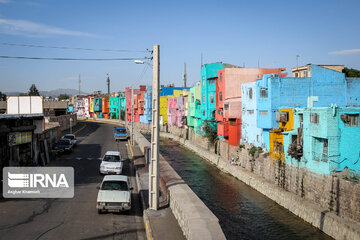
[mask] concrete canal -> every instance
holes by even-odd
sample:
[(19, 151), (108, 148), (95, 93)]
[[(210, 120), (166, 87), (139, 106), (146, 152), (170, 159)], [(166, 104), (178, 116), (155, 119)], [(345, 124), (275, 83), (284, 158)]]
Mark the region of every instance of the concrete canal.
[(218, 218), (227, 239), (332, 239), (314, 227), (313, 227), (274, 202), (235, 178), (227, 174), (222, 172), (215, 167), (192, 152), (181, 146), (176, 142), (166, 139), (162, 139), (161, 142), (160, 152), (177, 172), (197, 195)]

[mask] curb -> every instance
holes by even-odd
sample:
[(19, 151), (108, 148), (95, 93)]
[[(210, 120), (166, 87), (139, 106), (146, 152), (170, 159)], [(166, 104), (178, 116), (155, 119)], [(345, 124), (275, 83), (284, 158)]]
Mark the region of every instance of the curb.
[(154, 239), (154, 236), (153, 238), (152, 233), (149, 219), (148, 214), (148, 212), (146, 208), (146, 205), (143, 194), (143, 191), (140, 190), (143, 190), (141, 186), (139, 176), (137, 171), (136, 173), (136, 180), (137, 184), (138, 192), (140, 195), (141, 202), (143, 210), (143, 218), (145, 226), (147, 239), (150, 240)]

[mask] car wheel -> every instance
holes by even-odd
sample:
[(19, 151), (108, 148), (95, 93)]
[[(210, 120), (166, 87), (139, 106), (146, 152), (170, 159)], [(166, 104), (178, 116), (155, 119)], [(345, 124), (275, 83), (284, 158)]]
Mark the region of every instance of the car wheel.
[(102, 214), (104, 212), (100, 209), (96, 210), (98, 211), (98, 214)]

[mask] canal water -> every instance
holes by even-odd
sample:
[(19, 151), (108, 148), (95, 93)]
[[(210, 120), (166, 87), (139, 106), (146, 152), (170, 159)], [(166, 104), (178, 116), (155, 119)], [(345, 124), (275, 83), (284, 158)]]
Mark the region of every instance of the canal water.
[(333, 239), (302, 220), (287, 210), (235, 178), (221, 171), (194, 153), (181, 146), (176, 142), (166, 139), (161, 139), (160, 152), (169, 163), (184, 180), (195, 193), (217, 217), (227, 239), (292, 239)]

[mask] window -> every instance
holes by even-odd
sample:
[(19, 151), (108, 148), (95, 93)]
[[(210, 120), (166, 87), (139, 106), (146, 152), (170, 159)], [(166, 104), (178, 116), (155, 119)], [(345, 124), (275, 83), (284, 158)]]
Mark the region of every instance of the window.
[(259, 111), (260, 116), (267, 116), (268, 115), (268, 111)]
[(328, 162), (328, 139), (324, 138), (313, 137), (313, 149), (312, 153), (313, 157), (313, 160), (316, 161)]
[(205, 86), (205, 77), (202, 77), (203, 86)]
[(222, 82), (222, 73), (220, 73), (220, 82)]
[(209, 85), (214, 84), (216, 84), (216, 79), (210, 79), (209, 81)]
[(214, 103), (214, 94), (211, 94), (210, 97), (210, 103)]
[(227, 103), (224, 104), (224, 109), (227, 110), (229, 109), (229, 104)]
[(230, 126), (236, 126), (236, 119), (230, 119), (229, 122)]
[(252, 99), (253, 93), (252, 88), (249, 88), (249, 99)]
[(341, 114), (341, 119), (345, 124), (345, 126), (350, 127), (358, 127), (359, 125), (359, 114), (343, 114), (342, 116)]
[(303, 77), (307, 77), (307, 73), (309, 73), (305, 70), (304, 72), (303, 70)]
[(310, 116), (310, 122), (315, 124), (319, 124), (319, 114), (315, 113), (311, 113)]
[(194, 94), (192, 92), (191, 97), (191, 102), (194, 103)]
[(222, 92), (219, 92), (219, 100), (222, 101)]
[(260, 91), (260, 97), (263, 98), (267, 98), (268, 96), (268, 90), (264, 88), (261, 88)]
[(205, 110), (203, 110), (203, 116), (205, 116)]
[(298, 77), (298, 73), (295, 73), (295, 77)]
[(205, 103), (205, 94), (203, 94), (203, 103)]
[(250, 115), (254, 114), (254, 110), (247, 110), (248, 114)]

